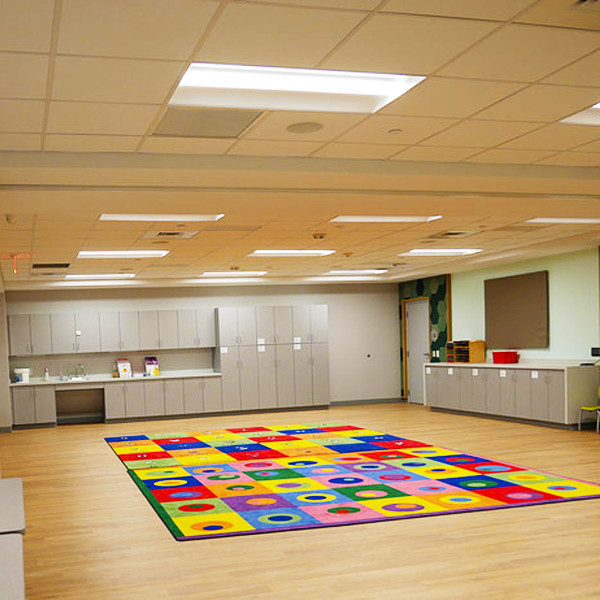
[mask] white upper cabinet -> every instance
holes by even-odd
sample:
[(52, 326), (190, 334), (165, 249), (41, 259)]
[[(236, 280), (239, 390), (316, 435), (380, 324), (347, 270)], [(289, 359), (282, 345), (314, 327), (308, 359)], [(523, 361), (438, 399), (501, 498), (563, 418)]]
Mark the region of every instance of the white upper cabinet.
[(183, 309), (177, 311), (178, 323), (178, 331), (179, 347), (184, 348), (193, 348), (199, 346), (198, 339), (197, 326), (196, 309)]
[(59, 313), (50, 315), (53, 352), (56, 354), (64, 354), (76, 352), (75, 317), (75, 313)]
[(17, 315), (8, 315), (8, 323), (10, 346), (10, 355), (15, 356), (32, 355), (31, 346), (30, 323), (29, 315)]
[(52, 341), (50, 319), (50, 314), (36, 314), (30, 316), (31, 344), (31, 354), (42, 355), (52, 354)]
[(159, 343), (158, 348), (163, 349), (174, 349), (179, 347), (178, 328), (178, 317), (177, 310), (162, 310), (158, 312), (158, 319)]
[(196, 317), (198, 341), (198, 347), (214, 347), (216, 344), (216, 327), (215, 310), (211, 308), (209, 309), (196, 309)]
[(140, 330), (139, 313), (136, 311), (121, 311), (119, 315), (120, 341), (120, 350), (131, 351), (140, 350)]
[(96, 312), (84, 312), (75, 314), (75, 320), (76, 352), (87, 353), (99, 352), (101, 348), (100, 343), (100, 329), (99, 314)]
[(236, 345), (238, 342), (237, 309), (236, 307), (225, 307), (218, 309), (217, 313), (218, 341), (218, 345), (226, 347)]
[(139, 311), (139, 330), (140, 348), (143, 350), (158, 349), (160, 346), (160, 341), (158, 325), (158, 311)]
[(293, 336), (292, 317), (292, 306), (276, 306), (274, 309), (275, 331), (275, 343), (280, 344), (291, 344)]
[(121, 345), (119, 319), (119, 312), (115, 311), (110, 312), (102, 312), (99, 314), (100, 334), (100, 349), (104, 352), (116, 352), (121, 350)]
[(292, 313), (293, 341), (295, 343), (308, 343), (310, 340), (309, 333), (310, 335), (310, 313), (308, 305), (302, 305), (300, 306), (292, 306)]
[(274, 307), (266, 306), (256, 307), (256, 334), (257, 338), (256, 345), (273, 344), (276, 342), (275, 335), (275, 324)]

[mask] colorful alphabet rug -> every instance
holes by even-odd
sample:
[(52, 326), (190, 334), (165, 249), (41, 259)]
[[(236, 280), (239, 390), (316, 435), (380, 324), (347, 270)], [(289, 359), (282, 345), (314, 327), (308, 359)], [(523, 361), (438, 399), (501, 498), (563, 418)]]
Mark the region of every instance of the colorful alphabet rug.
[(600, 485), (574, 480), (362, 428), (331, 423), (269, 427), (253, 427), (179, 433), (111, 437), (105, 439), (129, 471), (130, 475), (177, 540), (183, 540), (320, 527), (539, 504), (600, 497)]

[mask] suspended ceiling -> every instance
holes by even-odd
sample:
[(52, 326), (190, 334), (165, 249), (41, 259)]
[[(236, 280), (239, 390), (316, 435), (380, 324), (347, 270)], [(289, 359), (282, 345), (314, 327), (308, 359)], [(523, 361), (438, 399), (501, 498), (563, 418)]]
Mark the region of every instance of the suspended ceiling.
[[(600, 102), (600, 2), (577, 6), (570, 0), (277, 0), (259, 2), (202, 0), (0, 0), (0, 264), (5, 290), (49, 287), (66, 274), (134, 272), (139, 286), (185, 285), (204, 271), (268, 270), (267, 283), (309, 283), (333, 269), (388, 268), (383, 280), (394, 281), (493, 265), (599, 246), (600, 225), (531, 225), (523, 222), (534, 217), (600, 217), (600, 127), (559, 123), (562, 119)], [(374, 115), (264, 111), (233, 137), (171, 137), (157, 132), (177, 83), (191, 61), (399, 73), (428, 76), (425, 81)], [(218, 223), (100, 223), (100, 213), (225, 213)], [(442, 215), (443, 219), (421, 224), (335, 224), (328, 221), (340, 214), (403, 215)], [(89, 261), (75, 258), (80, 250), (133, 249), (169, 249), (169, 255), (160, 259)], [(258, 248), (318, 248), (336, 250), (323, 258), (258, 259), (247, 255)], [(482, 247), (482, 253), (466, 258), (419, 258), (398, 256), (413, 247)], [(150, 231), (199, 231), (189, 239), (151, 239)], [(323, 128), (313, 133), (290, 133), (288, 126), (305, 122), (319, 122)], [(33, 263), (70, 263), (66, 271), (31, 269)]]

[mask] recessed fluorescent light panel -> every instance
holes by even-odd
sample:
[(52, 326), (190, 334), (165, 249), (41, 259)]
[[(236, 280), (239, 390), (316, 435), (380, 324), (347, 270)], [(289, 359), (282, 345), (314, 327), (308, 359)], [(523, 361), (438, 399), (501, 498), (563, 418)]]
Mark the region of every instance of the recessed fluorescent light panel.
[(558, 122), (564, 123), (581, 125), (600, 126), (600, 102), (587, 109), (581, 111), (563, 119)]
[(538, 224), (600, 224), (600, 218), (535, 218), (526, 221), (527, 223)]
[(217, 221), (225, 216), (224, 214), (203, 215), (179, 214), (103, 214), (99, 217), (101, 221), (128, 221), (151, 222), (213, 222)]
[(429, 222), (442, 218), (442, 215), (428, 216), (368, 216), (346, 215), (341, 215), (330, 220), (330, 222), (347, 223), (399, 223), (422, 222)]
[(82, 259), (117, 259), (154, 258), (158, 258), (166, 256), (170, 252), (167, 250), (125, 250), (119, 251), (104, 250), (100, 251), (79, 251), (77, 258)]
[(208, 278), (200, 277), (202, 278), (184, 280), (183, 283), (192, 284), (225, 284), (236, 285), (250, 283), (255, 283), (259, 280), (253, 277), (241, 278), (220, 277), (218, 278)]
[(354, 282), (377, 281), (381, 281), (374, 277), (364, 276), (317, 276), (306, 278), (306, 281), (319, 282)]
[(129, 280), (80, 280), (78, 281), (62, 281), (54, 282), (47, 284), (53, 287), (84, 287), (115, 286), (138, 285), (142, 282)]
[(247, 256), (253, 257), (320, 257), (333, 254), (336, 250), (256, 250)]
[(273, 110), (367, 113), (374, 113), (402, 95), (426, 78), (421, 76), (414, 76), (340, 71), (199, 63), (192, 63), (183, 77), (169, 103), (171, 105)]
[(422, 249), (413, 249), (405, 253), (399, 254), (399, 256), (463, 256), (475, 254), (481, 252), (483, 249), (461, 248), (463, 249), (435, 248), (426, 248)]
[(258, 277), (266, 275), (268, 271), (222, 271), (218, 272), (205, 272), (200, 275), (202, 277), (229, 277), (233, 278), (242, 277)]
[(65, 275), (65, 280), (104, 280), (131, 279), (135, 277), (135, 273), (119, 273), (115, 274), (69, 274)]
[(389, 271), (386, 269), (353, 269), (349, 270), (333, 270), (329, 271), (330, 276), (331, 275), (378, 275), (387, 273)]

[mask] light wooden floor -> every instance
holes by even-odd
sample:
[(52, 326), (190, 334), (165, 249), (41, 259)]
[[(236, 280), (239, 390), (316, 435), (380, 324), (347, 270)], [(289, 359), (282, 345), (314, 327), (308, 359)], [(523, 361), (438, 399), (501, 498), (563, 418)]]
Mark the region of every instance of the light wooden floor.
[(261, 414), (139, 423), (82, 425), (23, 431), (0, 435), (1, 476), (24, 478), (27, 527), (25, 546), (27, 597), (31, 599), (89, 600), (156, 599), (257, 600), (485, 599), (490, 600), (587, 599), (600, 597), (600, 500), (594, 500), (301, 531), (182, 542), (174, 540), (103, 440), (104, 436), (254, 425), (312, 422), (327, 420), (358, 425), (567, 476), (600, 483), (600, 436), (591, 431), (568, 431), (431, 412), (419, 406), (384, 404), (333, 408), (327, 411)]

